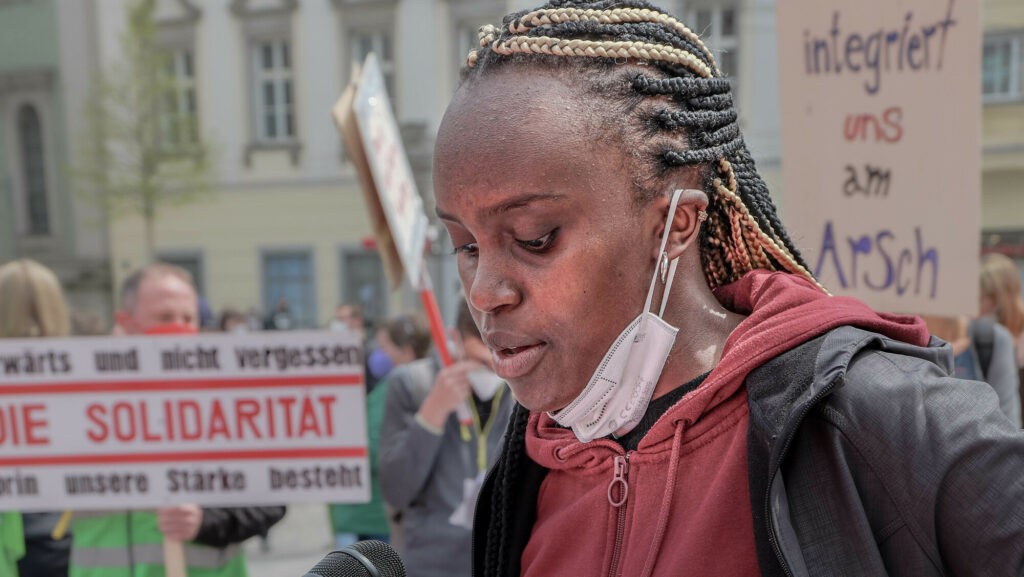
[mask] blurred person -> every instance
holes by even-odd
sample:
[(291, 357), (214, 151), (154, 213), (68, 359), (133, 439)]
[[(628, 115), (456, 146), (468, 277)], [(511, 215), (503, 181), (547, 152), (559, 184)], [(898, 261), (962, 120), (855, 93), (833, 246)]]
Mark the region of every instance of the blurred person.
[[(38, 262), (28, 259), (21, 259), (0, 266), (0, 338), (40, 338), (69, 336), (71, 326), (68, 308), (59, 281), (53, 272)], [(71, 536), (65, 533), (60, 539), (54, 539), (52, 534), (62, 516), (62, 512), (27, 513), (3, 512), (0, 516), (0, 575), (17, 577), (52, 576), (67, 576)]]
[(980, 315), (993, 317), (1012, 334), (1016, 345), (1016, 361), (1022, 379), (1024, 379), (1024, 296), (1022, 296), (1020, 276), (1014, 261), (1005, 255), (994, 253), (983, 256), (980, 277)]
[(344, 326), (355, 332), (365, 338), (366, 328), (366, 321), (362, 307), (357, 303), (346, 303), (338, 306), (333, 317), (330, 322), (331, 328)]
[(346, 303), (338, 306), (333, 317), (328, 322), (328, 329), (334, 331), (350, 330), (358, 335), (364, 351), (364, 381), (367, 394), (373, 391), (382, 377), (390, 368), (390, 361), (385, 353), (367, 337), (368, 322), (364, 315), (362, 306), (357, 303)]
[(269, 330), (292, 330), (296, 328), (295, 320), (291, 312), (290, 307), (286, 298), (282, 296), (278, 300), (274, 309), (268, 316), (264, 323), (264, 329)]
[(257, 332), (263, 330), (263, 326), (264, 322), (259, 310), (255, 307), (250, 307), (246, 313), (248, 327), (250, 332)]
[[(990, 385), (951, 377), (954, 355), (918, 318), (877, 312), (854, 298), (828, 296), (789, 236), (743, 138), (730, 80), (715, 63), (714, 51), (687, 25), (644, 0), (553, 0), (485, 27), (436, 135), (433, 174), (436, 212), (451, 237), (467, 301), (500, 376), (507, 380), (517, 400), (499, 457), (480, 492), (472, 550), (476, 577), (569, 575), (913, 577), (1015, 575), (1024, 565), (1024, 437), (1002, 412)], [(394, 482), (410, 480), (420, 455), (413, 453)], [(786, 159), (804, 163), (811, 179), (819, 168), (812, 159)], [(385, 498), (393, 478), (381, 468)], [(389, 445), (384, 427), (382, 459)]]
[(93, 311), (77, 309), (73, 309), (70, 314), (71, 328), (71, 334), (75, 336), (98, 336), (108, 334), (107, 328), (101, 317)]
[(987, 382), (993, 389), (999, 398), (1000, 409), (1018, 428), (1022, 420), (1018, 377), (1015, 359), (1013, 338), (1007, 330), (988, 316), (970, 320), (965, 316), (945, 317), (922, 315), (930, 333), (951, 345), (954, 358), (954, 376), (963, 379)]
[(378, 460), (380, 445), (380, 433), (387, 391), (387, 376), (393, 367), (404, 365), (427, 356), (431, 347), (431, 338), (428, 326), (422, 318), (412, 315), (401, 315), (384, 323), (377, 333), (378, 347), (374, 350), (386, 360), (371, 369), (378, 373), (380, 380), (376, 387), (368, 391), (366, 399), (368, 436), (371, 467), (371, 499), (370, 503), (357, 505), (343, 504), (331, 505), (329, 511), (337, 545), (339, 549), (358, 540), (374, 539), (389, 541), (398, 536), (392, 529), (391, 514), (385, 504), (380, 491)]
[(185, 269), (170, 264), (156, 263), (137, 270), (123, 281), (119, 298), (118, 309), (115, 313), (115, 322), (124, 334), (133, 335), (146, 334), (155, 328), (167, 325), (175, 325), (194, 333), (199, 329), (199, 314), (198, 297), (194, 288), (191, 274)]
[[(492, 371), (492, 357), (483, 340), (464, 301), (460, 306), (453, 336), (456, 363), (442, 369), (436, 357), (416, 360), (395, 368), (388, 379), (378, 461), (381, 489), (385, 499), (397, 512), (403, 542), (400, 551), (410, 577), (469, 576), (471, 572), (471, 518), (483, 474), (497, 457), (500, 440), (514, 403), (505, 385)], [(465, 427), (459, 423), (454, 409), (467, 402), (473, 416), (472, 427)], [(397, 364), (410, 357), (409, 351), (400, 356), (389, 349), (396, 335), (389, 330), (383, 345)]]
[(211, 307), (206, 299), (202, 297), (198, 297), (198, 317), (200, 330), (205, 331), (211, 331), (216, 330), (218, 326), (216, 316), (215, 316)]
[(218, 323), (219, 330), (222, 332), (232, 333), (243, 332), (249, 332), (248, 316), (237, 310), (232, 308), (225, 308), (221, 313)]
[[(284, 516), (285, 508), (276, 506), (213, 508), (187, 504), (148, 511), (120, 511), (76, 512), (73, 517), (70, 577), (119, 577), (162, 576), (164, 569), (161, 543), (166, 538), (185, 542), (185, 556), (189, 577), (244, 577), (247, 573), (241, 543), (251, 537), (266, 534), (270, 527)], [(127, 335), (163, 333), (195, 334), (199, 327), (198, 298), (189, 272), (176, 266), (156, 262), (137, 271), (123, 281), (115, 318), (118, 326)], [(144, 545), (147, 552), (144, 558), (135, 558), (135, 551)]]

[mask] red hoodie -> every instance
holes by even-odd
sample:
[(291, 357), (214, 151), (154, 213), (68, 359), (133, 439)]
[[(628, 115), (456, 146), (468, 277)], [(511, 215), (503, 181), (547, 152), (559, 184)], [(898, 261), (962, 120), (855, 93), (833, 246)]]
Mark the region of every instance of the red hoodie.
[(550, 470), (539, 490), (536, 521), (522, 557), (522, 576), (577, 575), (665, 575), (758, 576), (748, 483), (746, 442), (748, 410), (744, 380), (748, 373), (772, 358), (838, 326), (853, 325), (921, 346), (928, 342), (928, 331), (919, 318), (876, 313), (855, 298), (826, 296), (808, 280), (791, 274), (754, 271), (735, 283), (717, 289), (715, 295), (728, 309), (748, 316), (727, 339), (720, 362), (697, 390), (689, 393), (660, 418), (634, 451), (627, 454), (616, 442), (601, 439), (584, 445), (570, 430), (560, 427), (546, 414), (531, 414), (526, 439), (528, 457)]

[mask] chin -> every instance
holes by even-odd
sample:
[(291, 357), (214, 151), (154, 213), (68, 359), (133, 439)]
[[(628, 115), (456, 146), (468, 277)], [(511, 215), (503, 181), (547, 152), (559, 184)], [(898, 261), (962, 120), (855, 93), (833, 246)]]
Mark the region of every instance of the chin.
[(548, 378), (540, 379), (528, 377), (507, 380), (518, 403), (533, 412), (548, 412), (557, 411), (565, 407), (577, 397), (578, 391), (567, 398), (564, 391), (552, 390), (554, 384), (562, 384), (566, 382), (558, 378)]

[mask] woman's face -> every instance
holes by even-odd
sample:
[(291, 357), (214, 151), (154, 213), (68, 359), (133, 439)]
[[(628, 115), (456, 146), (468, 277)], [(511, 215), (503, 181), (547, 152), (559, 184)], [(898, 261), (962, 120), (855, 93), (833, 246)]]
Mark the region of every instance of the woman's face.
[(567, 405), (581, 392), (614, 339), (640, 313), (653, 270), (661, 217), (653, 207), (636, 208), (630, 157), (617, 140), (600, 136), (613, 131), (586, 129), (601, 120), (590, 116), (578, 96), (559, 80), (549, 75), (502, 71), (459, 90), (439, 129), (435, 160), (435, 188), (437, 212), (449, 232), (457, 254), (459, 272), (473, 316), (492, 355), (496, 373), (509, 382), (520, 403), (533, 410), (557, 410)]

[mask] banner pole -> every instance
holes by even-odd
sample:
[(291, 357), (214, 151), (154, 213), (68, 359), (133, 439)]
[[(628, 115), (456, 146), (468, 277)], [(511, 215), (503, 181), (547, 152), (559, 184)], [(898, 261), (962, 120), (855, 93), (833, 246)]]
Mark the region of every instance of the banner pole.
[(166, 577), (186, 577), (186, 571), (184, 547), (182, 541), (165, 538), (163, 541), (163, 545), (165, 572)]
[[(442, 319), (429, 274), (425, 266), (421, 269), (418, 287), (421, 300), (430, 328), (433, 340), (441, 358), (442, 366), (451, 366), (453, 360), (450, 353)], [(463, 402), (456, 409), (456, 414), (460, 424), (462, 438), (466, 441), (470, 440), (469, 429), (473, 422), (472, 415), (467, 403)]]

